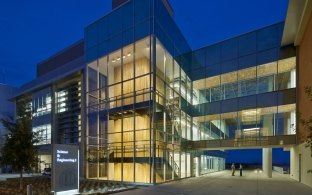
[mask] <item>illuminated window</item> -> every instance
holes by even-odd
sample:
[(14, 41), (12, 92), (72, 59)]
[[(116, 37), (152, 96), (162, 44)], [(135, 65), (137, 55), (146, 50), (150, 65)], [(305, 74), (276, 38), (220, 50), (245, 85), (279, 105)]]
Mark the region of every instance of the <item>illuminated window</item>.
[(33, 117), (37, 117), (51, 113), (51, 105), (52, 101), (51, 94), (49, 93), (46, 94), (39, 97), (37, 97), (33, 99), (31, 105), (33, 113), (32, 115)]
[(61, 113), (67, 111), (67, 104), (66, 104), (68, 92), (64, 90), (57, 92), (57, 113)]
[(37, 145), (51, 144), (51, 124), (44, 124), (46, 125), (42, 125), (34, 127), (32, 129), (33, 132), (38, 132), (39, 134), (40, 140), (38, 144)]

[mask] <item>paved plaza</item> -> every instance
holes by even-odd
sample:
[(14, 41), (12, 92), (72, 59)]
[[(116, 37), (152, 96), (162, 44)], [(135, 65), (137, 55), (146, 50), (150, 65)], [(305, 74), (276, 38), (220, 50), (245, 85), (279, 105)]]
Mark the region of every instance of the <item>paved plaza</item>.
[(209, 194), (216, 195), (224, 195), (228, 194), (233, 195), (282, 195), (312, 195), (312, 188), (298, 182), (289, 178), (289, 175), (284, 175), (274, 172), (273, 174), (273, 178), (266, 178), (262, 173), (258, 173), (254, 171), (243, 171), (243, 177), (240, 177), (238, 171), (236, 171), (236, 176), (231, 176), (230, 171), (224, 171), (210, 174), (204, 176), (176, 181), (148, 187), (139, 187), (138, 189), (117, 193), (119, 195), (169, 195), (167, 194), (176, 195), (205, 195)]

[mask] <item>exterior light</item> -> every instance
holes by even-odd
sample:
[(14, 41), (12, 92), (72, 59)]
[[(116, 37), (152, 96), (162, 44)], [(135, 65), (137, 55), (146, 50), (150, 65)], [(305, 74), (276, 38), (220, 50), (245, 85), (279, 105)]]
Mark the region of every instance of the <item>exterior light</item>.
[(123, 58), (124, 59), (127, 57), (124, 55)]
[(121, 58), (119, 57), (117, 59), (119, 62)]
[(131, 53), (128, 53), (127, 56), (130, 57), (131, 55)]
[(117, 61), (114, 59), (111, 61), (114, 63)]

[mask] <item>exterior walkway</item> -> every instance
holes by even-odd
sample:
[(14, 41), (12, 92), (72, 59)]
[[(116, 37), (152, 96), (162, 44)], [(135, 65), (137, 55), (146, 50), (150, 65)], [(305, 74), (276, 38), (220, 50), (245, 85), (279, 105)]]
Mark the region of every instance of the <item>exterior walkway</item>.
[(258, 173), (254, 171), (243, 171), (243, 177), (240, 177), (238, 171), (236, 171), (236, 176), (231, 176), (230, 171), (225, 171), (209, 174), (200, 177), (181, 180), (148, 187), (139, 187), (138, 189), (117, 193), (119, 195), (170, 195), (205, 195), (209, 194), (218, 195), (270, 195), (274, 194), (293, 195), (312, 195), (312, 188), (309, 187), (294, 180), (290, 179), (288, 175), (283, 175), (276, 172), (273, 173), (273, 178), (266, 178), (262, 173)]

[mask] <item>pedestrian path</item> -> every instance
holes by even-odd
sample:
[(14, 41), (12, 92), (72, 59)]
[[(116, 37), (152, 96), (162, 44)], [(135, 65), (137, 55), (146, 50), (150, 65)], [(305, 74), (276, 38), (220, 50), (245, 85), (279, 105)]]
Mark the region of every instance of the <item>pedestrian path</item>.
[(224, 195), (228, 194), (233, 195), (270, 195), (274, 194), (291, 195), (312, 195), (312, 188), (298, 182), (289, 178), (289, 175), (283, 175), (273, 171), (273, 178), (266, 178), (262, 173), (255, 171), (243, 171), (243, 176), (239, 177), (239, 171), (236, 171), (235, 176), (231, 176), (231, 171), (229, 170), (219, 172), (205, 175), (200, 177), (185, 179), (181, 180), (148, 187), (139, 187), (138, 189), (117, 193), (120, 195), (167, 195), (171, 194), (188, 195), (202, 195), (206, 194), (219, 195)]

